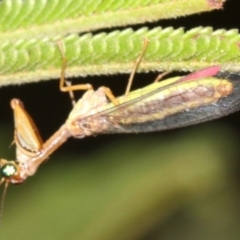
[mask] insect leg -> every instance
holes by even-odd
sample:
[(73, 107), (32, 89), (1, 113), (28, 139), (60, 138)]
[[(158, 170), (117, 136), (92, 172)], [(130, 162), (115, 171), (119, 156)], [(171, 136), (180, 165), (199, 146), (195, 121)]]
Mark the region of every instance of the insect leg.
[[(75, 102), (73, 91), (80, 90), (88, 90), (93, 89), (92, 85), (90, 84), (85, 84), (71, 85), (71, 82), (65, 80), (65, 72), (67, 65), (67, 60), (64, 54), (63, 48), (60, 42), (59, 42), (57, 43), (62, 57), (62, 67), (61, 71), (60, 84), (59, 86), (61, 91), (65, 92), (69, 92), (70, 97), (72, 101), (73, 106), (75, 105), (76, 101)], [(101, 87), (101, 88), (112, 103), (115, 105), (119, 104), (119, 102), (113, 94), (111, 90), (108, 88), (104, 86)]]
[(64, 92), (69, 92), (70, 97), (72, 101), (73, 105), (75, 105), (75, 101), (73, 93), (73, 91), (80, 90), (88, 90), (93, 89), (92, 85), (90, 84), (85, 84), (71, 85), (71, 83), (65, 80), (65, 73), (67, 65), (67, 60), (64, 54), (63, 48), (61, 42), (59, 42), (57, 43), (62, 57), (62, 64), (60, 80), (59, 85), (61, 91)]
[(136, 62), (132, 71), (128, 80), (128, 83), (126, 88), (125, 95), (126, 97), (129, 94), (132, 84), (135, 74), (142, 60), (143, 56), (146, 51), (149, 41), (148, 39), (144, 39), (144, 43), (142, 51)]
[(155, 78), (154, 82), (157, 82), (163, 79), (163, 77), (164, 77), (172, 72), (166, 71), (168, 72), (161, 73)]

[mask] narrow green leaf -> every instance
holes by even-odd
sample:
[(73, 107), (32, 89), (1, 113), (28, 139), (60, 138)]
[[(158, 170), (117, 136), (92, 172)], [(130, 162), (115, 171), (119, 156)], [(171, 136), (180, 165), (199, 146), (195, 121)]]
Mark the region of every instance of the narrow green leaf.
[[(239, 47), (240, 36), (237, 30), (220, 30), (214, 31), (210, 28), (203, 28), (199, 27), (186, 32), (180, 28), (175, 30), (171, 28), (162, 29), (160, 28), (155, 28), (151, 30), (144, 28), (135, 31), (128, 29), (121, 31), (114, 31), (108, 34), (104, 33), (100, 33), (96, 35), (86, 34), (80, 37), (77, 35), (70, 35), (61, 40), (68, 61), (67, 64), (66, 76), (80, 76), (123, 73), (130, 73), (136, 60), (140, 54), (142, 50), (144, 39), (149, 39), (148, 47), (143, 60), (140, 65), (139, 72), (156, 71), (170, 71), (175, 70), (188, 71), (192, 71), (212, 65), (222, 65), (226, 68), (230, 67), (234, 70), (239, 71), (240, 52)], [(60, 75), (61, 65), (61, 57), (59, 49), (56, 43), (61, 38), (57, 37), (52, 39), (48, 38), (42, 39), (20, 40), (13, 43), (7, 41), (1, 46), (0, 53), (0, 85), (4, 85), (44, 80), (48, 80), (53, 78), (58, 79)]]
[(20, 38), (28, 39), (34, 37), (34, 38), (47, 36), (52, 37), (58, 35), (64, 35), (68, 33), (76, 33), (117, 26), (125, 26), (131, 24), (150, 22), (156, 21), (160, 19), (174, 18), (216, 9), (220, 9), (225, 0), (220, 0), (216, 1), (212, 0), (154, 0), (150, 1), (142, 0), (123, 0), (119, 1), (111, 0), (91, 0), (85, 1), (77, 0), (69, 0), (65, 1), (55, 0), (4, 0), (0, 2), (0, 29), (1, 41), (9, 40), (14, 41)]

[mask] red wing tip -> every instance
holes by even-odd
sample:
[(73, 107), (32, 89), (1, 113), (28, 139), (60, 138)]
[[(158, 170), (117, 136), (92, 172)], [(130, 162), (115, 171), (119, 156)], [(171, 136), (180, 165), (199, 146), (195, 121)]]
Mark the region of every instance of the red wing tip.
[(223, 3), (226, 1), (224, 0), (207, 0), (207, 2), (210, 8), (217, 9), (222, 9), (223, 7)]
[(222, 68), (219, 66), (210, 66), (212, 67), (208, 67), (195, 72), (191, 73), (188, 75), (182, 78), (181, 81), (184, 81), (197, 79), (209, 77), (216, 75), (220, 70)]

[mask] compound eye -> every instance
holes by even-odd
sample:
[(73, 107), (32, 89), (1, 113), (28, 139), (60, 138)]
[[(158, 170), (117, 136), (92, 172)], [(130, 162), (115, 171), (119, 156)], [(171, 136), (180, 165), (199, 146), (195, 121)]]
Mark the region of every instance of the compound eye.
[(0, 170), (1, 172), (2, 177), (6, 178), (10, 178), (16, 174), (17, 172), (17, 167), (13, 164), (9, 163), (4, 165), (3, 165)]

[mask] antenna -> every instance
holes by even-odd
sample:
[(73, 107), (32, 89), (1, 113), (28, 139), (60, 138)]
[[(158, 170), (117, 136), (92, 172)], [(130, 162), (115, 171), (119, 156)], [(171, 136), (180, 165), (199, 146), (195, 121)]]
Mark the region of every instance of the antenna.
[(0, 224), (2, 220), (2, 219), (4, 202), (6, 197), (7, 189), (9, 185), (9, 181), (5, 180), (6, 179), (4, 178), (3, 178), (0, 183), (1, 186), (3, 182), (4, 184), (4, 180), (5, 182), (5, 184), (2, 196), (0, 203)]

